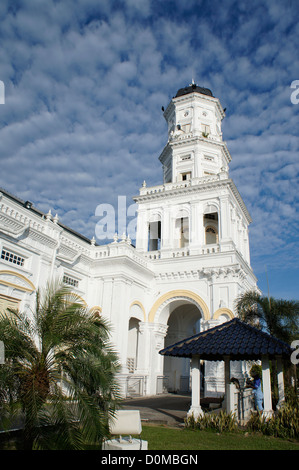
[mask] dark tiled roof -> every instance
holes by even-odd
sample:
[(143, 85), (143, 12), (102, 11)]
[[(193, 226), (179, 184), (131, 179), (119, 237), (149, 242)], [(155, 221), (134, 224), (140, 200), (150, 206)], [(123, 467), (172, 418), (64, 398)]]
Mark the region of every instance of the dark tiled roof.
[(293, 350), (288, 344), (271, 336), (266, 333), (243, 322), (237, 318), (220, 325), (200, 333), (167, 347), (160, 351), (160, 355), (182, 357), (190, 357), (194, 355), (199, 355), (201, 359), (212, 360), (223, 360), (223, 356), (230, 356), (231, 360), (252, 360), (261, 359), (262, 354), (268, 355), (273, 358), (277, 355), (281, 355), (282, 357), (289, 358)]
[(209, 96), (213, 97), (211, 90), (203, 87), (201, 87), (195, 84), (192, 84), (184, 88), (179, 89), (175, 97), (178, 97), (186, 95), (194, 92)]

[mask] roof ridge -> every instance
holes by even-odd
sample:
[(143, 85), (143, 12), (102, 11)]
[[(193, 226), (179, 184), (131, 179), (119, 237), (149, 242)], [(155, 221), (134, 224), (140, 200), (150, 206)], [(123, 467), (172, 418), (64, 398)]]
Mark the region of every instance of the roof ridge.
[(239, 322), (243, 325), (249, 329), (253, 330), (259, 334), (260, 334), (266, 337), (271, 340), (277, 341), (278, 342), (282, 345), (285, 345), (289, 347), (291, 346), (286, 342), (274, 336), (269, 333), (250, 324), (238, 318)]

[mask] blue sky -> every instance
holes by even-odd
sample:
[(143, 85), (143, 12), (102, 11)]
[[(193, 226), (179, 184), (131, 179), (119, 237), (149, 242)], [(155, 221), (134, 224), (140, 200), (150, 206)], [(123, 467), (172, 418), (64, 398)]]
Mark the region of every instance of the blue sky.
[(229, 174), (236, 184), (253, 219), (250, 230), (251, 263), (263, 293), (267, 295), (266, 269), (268, 276), (271, 295), (278, 298), (298, 298), (298, 197), (299, 105), (291, 102), (291, 83), (299, 78), (299, 4), (297, 0), (208, 1), (198, 0), (181, 1), (177, 0), (29, 0), (0, 1), (0, 79), (5, 83), (5, 104), (0, 106), (0, 186), (46, 212), (58, 213), (61, 222), (92, 239), (98, 219), (95, 215), (96, 207), (102, 203), (117, 205), (117, 195), (125, 195), (129, 205), (145, 179), (148, 185), (161, 184), (162, 172), (158, 157), (166, 142), (166, 125), (161, 111), (180, 88), (189, 84), (193, 78), (201, 86), (208, 87), (227, 109), (223, 127), (223, 134), (232, 157)]

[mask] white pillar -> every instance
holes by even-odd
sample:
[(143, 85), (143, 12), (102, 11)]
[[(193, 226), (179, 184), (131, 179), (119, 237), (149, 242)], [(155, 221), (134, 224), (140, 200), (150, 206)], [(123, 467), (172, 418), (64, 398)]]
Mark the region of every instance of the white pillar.
[(203, 414), (200, 404), (200, 356), (192, 356), (191, 361), (191, 406), (187, 414), (187, 416), (193, 415), (195, 419), (196, 419)]
[(284, 387), (284, 380), (283, 373), (282, 358), (279, 356), (277, 356), (277, 371), (278, 391), (278, 405), (281, 405), (284, 400), (285, 400)]
[(272, 405), (271, 386), (270, 373), (269, 360), (268, 356), (262, 356), (262, 382), (263, 386), (264, 406), (264, 412), (267, 416), (267, 414), (272, 414)]
[(172, 248), (171, 229), (171, 212), (168, 206), (163, 207), (163, 213), (161, 229), (161, 248), (166, 249), (170, 249)]
[(150, 359), (150, 353), (149, 355), (150, 347), (150, 333), (148, 329), (148, 322), (139, 322), (139, 339), (137, 359), (137, 369), (136, 374), (143, 375), (148, 375), (150, 367), (149, 365)]
[(226, 412), (229, 413), (232, 411), (232, 407), (230, 389), (230, 358), (229, 356), (225, 356), (224, 359), (224, 363), (225, 387), (225, 396)]
[(218, 229), (219, 243), (220, 243), (227, 240), (230, 235), (230, 230), (229, 203), (229, 197), (226, 195), (220, 199), (220, 213), (218, 213)]

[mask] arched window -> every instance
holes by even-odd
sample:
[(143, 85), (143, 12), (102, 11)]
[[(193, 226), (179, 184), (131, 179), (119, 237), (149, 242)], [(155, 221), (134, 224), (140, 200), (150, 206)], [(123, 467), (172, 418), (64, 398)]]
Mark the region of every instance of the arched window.
[(187, 217), (181, 217), (177, 219), (176, 220), (175, 228), (176, 232), (176, 236), (178, 244), (178, 248), (183, 248), (189, 245), (189, 218)]
[(160, 249), (161, 247), (161, 221), (159, 220), (160, 221), (151, 222), (149, 223), (148, 236), (148, 251), (155, 251)]

